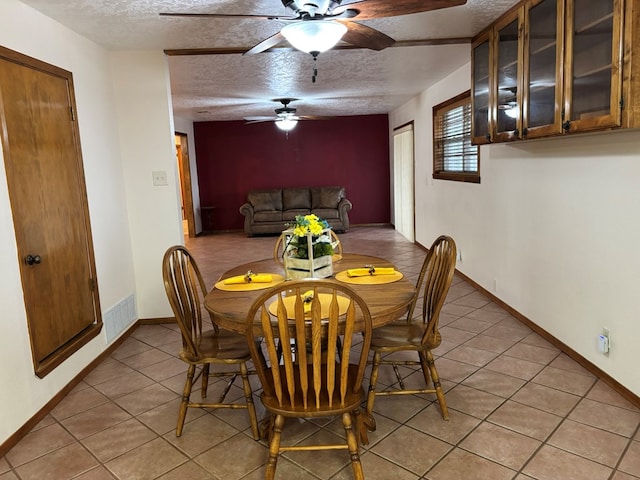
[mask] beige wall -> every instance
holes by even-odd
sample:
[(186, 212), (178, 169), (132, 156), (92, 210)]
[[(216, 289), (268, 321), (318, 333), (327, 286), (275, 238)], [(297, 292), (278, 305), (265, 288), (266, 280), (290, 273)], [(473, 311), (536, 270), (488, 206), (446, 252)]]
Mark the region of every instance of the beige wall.
[[(467, 65), (392, 113), (389, 120), (391, 129), (415, 119), (416, 155), (416, 241), (428, 247), (438, 234), (447, 233), (454, 237), (462, 254), (459, 270), (573, 349), (635, 393), (640, 395), (640, 378), (636, 366), (640, 357), (640, 310), (636, 299), (640, 266), (640, 223), (637, 219), (640, 208), (640, 157), (640, 131), (620, 132), (480, 147), (482, 184), (469, 184), (432, 179), (431, 115), (433, 106), (469, 88), (470, 70)], [(612, 347), (608, 356), (598, 353), (596, 340), (604, 325), (611, 330)]]
[[(136, 295), (138, 316), (170, 316), (170, 311), (161, 282), (160, 261), (166, 246), (182, 241), (175, 155), (166, 60), (162, 52), (108, 52), (16, 0), (1, 0), (0, 18), (13, 20), (1, 22), (0, 45), (68, 70), (73, 73), (81, 141), (102, 311), (106, 311), (124, 298)], [(0, 303), (0, 391), (6, 393), (0, 397), (0, 444), (23, 425), (62, 389), (84, 368), (108, 347), (104, 333), (97, 337), (43, 379), (37, 378), (33, 372), (12, 218), (7, 189), (4, 162), (0, 162)], [(153, 170), (166, 170), (170, 187), (151, 187)]]

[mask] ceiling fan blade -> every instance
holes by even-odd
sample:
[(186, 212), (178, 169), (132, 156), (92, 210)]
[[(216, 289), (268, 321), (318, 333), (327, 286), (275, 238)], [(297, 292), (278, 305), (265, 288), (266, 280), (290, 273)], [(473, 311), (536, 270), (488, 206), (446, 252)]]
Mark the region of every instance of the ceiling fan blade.
[(191, 13), (169, 12), (160, 12), (159, 16), (182, 17), (191, 17), (214, 18), (240, 18), (257, 19), (278, 20), (282, 20), (286, 21), (291, 20), (296, 20), (298, 17), (271, 15), (262, 15), (240, 14), (229, 14), (207, 13)]
[(327, 116), (309, 115), (299, 115), (297, 119), (300, 120), (327, 120), (335, 118), (336, 117), (331, 116)]
[(254, 123), (270, 121), (276, 121), (277, 119), (276, 117), (268, 116), (252, 116), (248, 117), (244, 117), (245, 122), (250, 123)]
[(260, 53), (273, 47), (284, 40), (286, 38), (279, 32), (264, 40), (242, 54), (245, 55), (251, 55), (255, 54)]
[(399, 0), (392, 2), (385, 0), (360, 0), (342, 6), (336, 9), (333, 13), (339, 13), (346, 9), (354, 9), (360, 12), (357, 17), (358, 20), (398, 16), (429, 11), (439, 9), (452, 7), (466, 4), (467, 0)]
[(348, 30), (342, 38), (345, 42), (358, 47), (362, 47), (378, 51), (382, 50), (391, 46), (395, 43), (394, 39), (379, 31), (365, 25), (354, 22), (343, 22), (348, 28)]

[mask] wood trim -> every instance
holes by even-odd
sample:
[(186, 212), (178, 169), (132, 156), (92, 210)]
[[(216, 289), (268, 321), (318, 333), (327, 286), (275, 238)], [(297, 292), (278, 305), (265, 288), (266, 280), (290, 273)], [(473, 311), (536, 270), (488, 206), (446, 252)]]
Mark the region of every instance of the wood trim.
[(456, 273), (464, 279), (468, 283), (478, 290), (483, 294), (508, 312), (513, 316), (547, 341), (559, 349), (587, 370), (605, 383), (635, 406), (640, 408), (640, 396), (636, 395), (623, 385), (570, 347), (539, 326), (509, 305), (485, 289), (467, 276), (456, 269)]
[(133, 332), (139, 326), (139, 322), (136, 322), (106, 349), (83, 369), (65, 386), (33, 416), (6, 440), (0, 446), (0, 458), (3, 457), (43, 419), (74, 389), (77, 385), (107, 357), (113, 353)]
[(138, 319), (137, 324), (140, 325), (154, 325), (172, 323), (176, 323), (176, 318), (174, 317), (160, 317), (158, 318), (157, 318)]

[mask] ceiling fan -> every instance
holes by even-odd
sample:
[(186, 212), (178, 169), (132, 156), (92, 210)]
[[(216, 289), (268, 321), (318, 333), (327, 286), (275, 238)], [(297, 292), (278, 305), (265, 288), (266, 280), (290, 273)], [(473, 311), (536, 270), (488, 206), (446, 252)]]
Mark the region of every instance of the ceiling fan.
[[(275, 20), (286, 24), (279, 32), (267, 38), (248, 50), (243, 54), (255, 54), (268, 50), (287, 39), (295, 48), (310, 53), (316, 58), (318, 54), (333, 47), (341, 40), (356, 47), (366, 48), (379, 51), (391, 46), (395, 43), (394, 39), (375, 29), (354, 21), (374, 19), (404, 15), (463, 5), (468, 0), (360, 0), (342, 4), (342, 0), (280, 0), (285, 8), (291, 12), (289, 16), (219, 13), (159, 13), (163, 16), (221, 18), (237, 18)], [(324, 39), (330, 36), (329, 31), (333, 32), (333, 38), (325, 43), (304, 44), (299, 42), (298, 37), (308, 40), (313, 37)]]
[(282, 107), (275, 109), (275, 116), (257, 116), (245, 117), (244, 120), (248, 123), (256, 123), (269, 121), (273, 121), (278, 128), (284, 131), (289, 131), (293, 129), (299, 120), (326, 120), (332, 118), (327, 116), (297, 115), (297, 109), (289, 106), (291, 102), (297, 100), (292, 98), (282, 98), (273, 100), (281, 103)]

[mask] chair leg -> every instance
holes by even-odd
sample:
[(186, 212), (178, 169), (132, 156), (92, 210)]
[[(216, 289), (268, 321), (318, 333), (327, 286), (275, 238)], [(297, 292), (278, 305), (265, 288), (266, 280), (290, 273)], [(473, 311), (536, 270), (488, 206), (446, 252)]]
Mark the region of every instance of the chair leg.
[(354, 477), (355, 480), (364, 480), (364, 475), (362, 466), (359, 455), (358, 441), (353, 429), (353, 423), (351, 413), (346, 412), (342, 414), (342, 421), (346, 434), (347, 445), (349, 450)]
[(196, 365), (190, 364), (188, 368), (187, 377), (183, 391), (182, 398), (178, 415), (177, 425), (176, 430), (176, 438), (181, 436), (185, 420), (189, 401), (193, 383), (194, 373), (195, 375)]
[(427, 358), (424, 352), (422, 351), (418, 351), (418, 352), (421, 368), (425, 382), (425, 387), (429, 387), (431, 380)]
[(435, 364), (432, 352), (428, 351), (425, 353), (427, 362), (433, 383), (436, 391), (436, 395), (438, 400), (441, 411), (442, 416), (444, 420), (449, 420), (449, 415), (448, 410), (445, 399), (444, 392), (442, 388), (437, 370)]
[(367, 401), (366, 412), (371, 414), (373, 410), (375, 399), (375, 389), (377, 384), (378, 372), (380, 364), (381, 354), (380, 352), (375, 351), (374, 354), (371, 373), (370, 378), (369, 388), (367, 396)]
[(240, 364), (240, 370), (243, 384), (243, 388), (246, 402), (252, 430), (254, 440), (259, 440), (260, 438), (258, 426), (257, 416), (253, 400), (251, 387), (248, 376), (248, 372), (246, 364), (244, 362)]
[(210, 365), (208, 364), (204, 364), (202, 368), (202, 384), (201, 395), (203, 399), (207, 397), (208, 383), (209, 379)]
[(360, 409), (357, 409), (352, 412), (355, 424), (358, 439), (361, 445), (368, 445), (369, 442), (368, 437), (368, 431), (372, 432), (376, 430), (376, 425), (375, 418), (370, 413), (366, 412), (361, 412)]
[(280, 445), (282, 430), (284, 423), (284, 417), (281, 415), (276, 415), (271, 436), (269, 447), (269, 458), (267, 464), (265, 476), (265, 480), (274, 480), (278, 457), (279, 455)]

